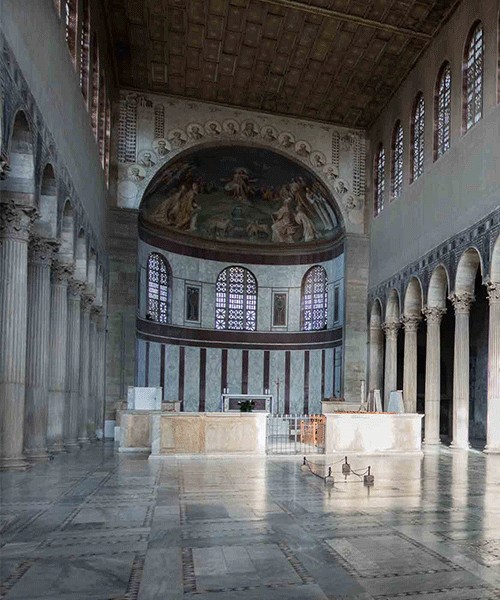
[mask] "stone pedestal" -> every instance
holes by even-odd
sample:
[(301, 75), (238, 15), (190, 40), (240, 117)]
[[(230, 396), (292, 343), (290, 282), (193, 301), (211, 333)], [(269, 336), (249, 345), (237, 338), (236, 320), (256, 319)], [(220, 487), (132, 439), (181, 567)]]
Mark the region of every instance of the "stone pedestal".
[(382, 327), (385, 333), (386, 339), (385, 367), (384, 388), (384, 410), (387, 410), (390, 394), (390, 392), (397, 389), (397, 337), (400, 326), (400, 323), (396, 321), (390, 321), (384, 323)]
[(412, 413), (417, 413), (417, 333), (420, 320), (420, 316), (410, 315), (405, 315), (402, 320), (404, 328), (404, 357), (403, 380), (403, 397), (405, 412)]
[(51, 293), (50, 343), (49, 380), (48, 421), (47, 428), (47, 442), (50, 452), (59, 452), (64, 451), (64, 428), (65, 414), (69, 409), (66, 400), (66, 368), (68, 317), (68, 280), (73, 271), (73, 267), (59, 262), (54, 262), (52, 266)]
[(23, 456), (23, 435), (25, 392), (27, 318), (27, 270), (28, 242), (31, 225), (36, 213), (34, 209), (18, 207), (11, 200), (0, 203), (0, 469), (26, 469), (28, 465)]
[(81, 296), (86, 284), (70, 278), (68, 285), (68, 312), (67, 319), (68, 323), (67, 338), (67, 385), (66, 389), (67, 393), (66, 404), (68, 409), (65, 421), (65, 430), (64, 441), (65, 447), (70, 448), (78, 446), (77, 438), (78, 436), (78, 411), (80, 392), (80, 310)]
[(474, 299), (470, 293), (465, 292), (461, 294), (454, 294), (451, 299), (455, 310), (454, 368), (453, 383), (453, 424), (452, 429), (453, 433), (451, 447), (464, 449), (469, 447), (469, 371), (470, 367), (469, 360), (469, 322), (470, 306)]
[(487, 441), (484, 451), (488, 453), (500, 453), (500, 283), (488, 283), (489, 315), (488, 369), (487, 412)]
[(78, 441), (80, 444), (89, 442), (89, 437), (88, 433), (89, 427), (89, 391), (90, 375), (89, 371), (90, 357), (90, 312), (95, 296), (86, 294), (81, 297), (80, 346), (80, 375), (78, 425)]
[(31, 241), (29, 249), (28, 276), (27, 351), (24, 442), (25, 454), (30, 460), (47, 460), (49, 456), (47, 450), (48, 398), (50, 309), (50, 298), (51, 294), (50, 281), (51, 264), (56, 246), (54, 242), (36, 238)]
[(446, 309), (438, 307), (427, 307), (423, 310), (427, 323), (426, 354), (425, 387), (425, 431), (424, 440), (426, 445), (436, 445), (440, 443), (440, 397), (441, 389), (440, 376), (441, 372), (440, 363), (441, 359), (440, 342), (440, 326), (443, 315), (446, 313)]

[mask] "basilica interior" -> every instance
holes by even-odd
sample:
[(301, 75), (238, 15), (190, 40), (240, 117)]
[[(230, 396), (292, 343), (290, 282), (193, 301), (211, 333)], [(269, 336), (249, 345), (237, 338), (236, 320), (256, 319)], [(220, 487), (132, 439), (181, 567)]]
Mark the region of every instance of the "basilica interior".
[(494, 600), (500, 593), (500, 0), (0, 0), (0, 599), (44, 600), (258, 600)]

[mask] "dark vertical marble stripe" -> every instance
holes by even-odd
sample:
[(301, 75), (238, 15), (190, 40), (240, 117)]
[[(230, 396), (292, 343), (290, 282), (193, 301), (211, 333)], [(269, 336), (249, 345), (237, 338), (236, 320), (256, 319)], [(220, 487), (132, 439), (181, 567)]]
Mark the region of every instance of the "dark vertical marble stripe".
[(221, 352), (221, 387), (220, 392), (222, 395), (227, 387), (227, 374), (228, 354), (228, 350), (224, 348)]
[(249, 350), (242, 350), (242, 375), (241, 394), (248, 394), (248, 381), (249, 359)]
[(270, 389), (270, 351), (264, 351), (264, 355), (263, 362), (264, 360), (263, 369), (263, 392), (268, 389)]
[(284, 396), (284, 414), (290, 414), (290, 371), (291, 355), (290, 351), (285, 351), (285, 373)]
[(310, 352), (305, 350), (304, 355), (304, 414), (309, 414), (309, 376), (310, 356)]
[(150, 347), (150, 343), (146, 341), (145, 350), (145, 387), (149, 387), (149, 361)]
[(206, 394), (206, 367), (207, 353), (206, 348), (200, 348), (200, 361), (199, 384), (199, 412), (205, 412)]
[(324, 349), (323, 348), (321, 355), (321, 399), (322, 401), (325, 397), (325, 369), (326, 353)]
[(160, 385), (162, 388), (162, 399), (165, 400), (165, 349), (166, 351), (164, 343), (161, 345), (160, 360)]
[(184, 411), (184, 384), (185, 362), (185, 347), (180, 345), (179, 352), (179, 369), (178, 374), (179, 372), (178, 394), (179, 398), (178, 399), (181, 405), (181, 410)]

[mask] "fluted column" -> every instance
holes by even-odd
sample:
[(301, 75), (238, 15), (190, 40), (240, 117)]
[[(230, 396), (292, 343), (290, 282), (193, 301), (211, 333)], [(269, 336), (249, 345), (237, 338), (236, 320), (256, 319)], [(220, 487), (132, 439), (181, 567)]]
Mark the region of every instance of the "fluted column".
[(405, 411), (409, 413), (416, 413), (417, 409), (417, 332), (420, 321), (420, 317), (415, 315), (405, 315), (402, 320), (404, 331), (404, 356), (403, 379), (403, 396)]
[(87, 420), (89, 427), (89, 437), (91, 441), (96, 441), (96, 404), (98, 377), (99, 359), (99, 355), (97, 331), (97, 323), (100, 313), (100, 307), (92, 306), (90, 316), (90, 322), (89, 345), (90, 349), (89, 360), (89, 399), (87, 415)]
[(469, 373), (470, 369), (469, 360), (469, 320), (470, 308), (474, 298), (469, 292), (454, 294), (451, 299), (455, 312), (454, 366), (453, 381), (453, 423), (452, 427), (453, 435), (451, 446), (455, 448), (469, 448)]
[(426, 354), (425, 383), (425, 429), (424, 440), (426, 445), (436, 445), (440, 443), (440, 410), (441, 388), (441, 348), (440, 327), (442, 318), (446, 312), (446, 308), (436, 307), (425, 307), (423, 310), (427, 323)]
[(90, 311), (95, 297), (93, 295), (83, 294), (81, 300), (80, 362), (79, 410), (78, 413), (78, 441), (80, 444), (89, 442), (88, 429), (89, 393), (89, 354), (90, 332)]
[(487, 436), (486, 445), (484, 451), (488, 453), (500, 453), (500, 283), (489, 282), (488, 286), (489, 314), (488, 368), (487, 412)]
[(69, 448), (78, 446), (78, 414), (80, 383), (80, 310), (81, 296), (85, 288), (85, 284), (71, 278), (68, 283), (68, 311), (67, 320), (68, 324), (67, 335), (67, 358), (66, 369), (67, 377), (66, 392), (67, 415), (65, 421), (65, 429), (64, 442), (65, 446)]
[(98, 319), (97, 324), (98, 352), (97, 384), (96, 399), (96, 428), (102, 430), (102, 437), (104, 440), (104, 415), (105, 393), (106, 353), (106, 318), (105, 314), (101, 313)]
[(369, 390), (382, 389), (383, 361), (383, 353), (384, 337), (382, 329), (380, 325), (370, 325), (370, 360), (369, 383)]
[(400, 323), (395, 321), (384, 322), (383, 327), (386, 339), (385, 365), (384, 388), (384, 410), (387, 410), (388, 404), (389, 404), (390, 392), (397, 389), (397, 337)]
[(69, 412), (69, 407), (66, 400), (66, 379), (68, 312), (68, 280), (73, 271), (73, 266), (54, 261), (52, 266), (51, 289), (50, 344), (49, 379), (49, 391), (47, 437), (48, 448), (52, 452), (59, 452), (64, 451), (64, 430), (65, 412)]
[(33, 209), (16, 206), (13, 201), (0, 202), (0, 469), (26, 469), (28, 465), (23, 456), (23, 435), (25, 392), (27, 321), (27, 263), (29, 232), (36, 213)]
[(35, 461), (48, 459), (47, 440), (49, 373), (50, 293), (50, 273), (52, 260), (57, 246), (53, 241), (35, 238), (29, 244), (28, 266), (27, 352), (26, 367), (26, 379), (24, 445), (26, 457)]

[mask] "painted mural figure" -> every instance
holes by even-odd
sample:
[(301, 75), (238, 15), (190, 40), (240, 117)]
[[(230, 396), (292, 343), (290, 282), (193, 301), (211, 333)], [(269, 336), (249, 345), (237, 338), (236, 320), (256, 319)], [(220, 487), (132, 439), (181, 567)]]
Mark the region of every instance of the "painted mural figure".
[(166, 140), (162, 139), (158, 139), (156, 143), (156, 150), (159, 156), (164, 157), (169, 153), (169, 149), (168, 149)]
[(246, 168), (240, 167), (235, 170), (232, 179), (223, 187), (226, 191), (231, 193), (234, 197), (241, 201), (246, 201), (253, 192), (250, 183), (249, 173)]
[(293, 199), (289, 196), (285, 198), (281, 207), (278, 211), (272, 214), (274, 221), (271, 227), (272, 233), (272, 240), (278, 242), (293, 243), (295, 240), (295, 236), (298, 230), (298, 228), (291, 205)]
[(302, 226), (304, 242), (314, 241), (317, 237), (317, 232), (314, 224), (310, 218), (306, 215), (301, 206), (298, 206), (295, 215), (295, 222)]
[(170, 224), (179, 229), (184, 230), (195, 230), (200, 207), (196, 202), (195, 198), (199, 192), (199, 187), (197, 182), (192, 184), (190, 189), (179, 197), (174, 211), (170, 215)]
[(252, 122), (247, 122), (244, 127), (242, 133), (245, 137), (252, 138), (257, 136), (258, 132)]
[(152, 156), (150, 152), (144, 152), (141, 162), (141, 163), (144, 167), (149, 168), (153, 167), (156, 163), (152, 158)]

